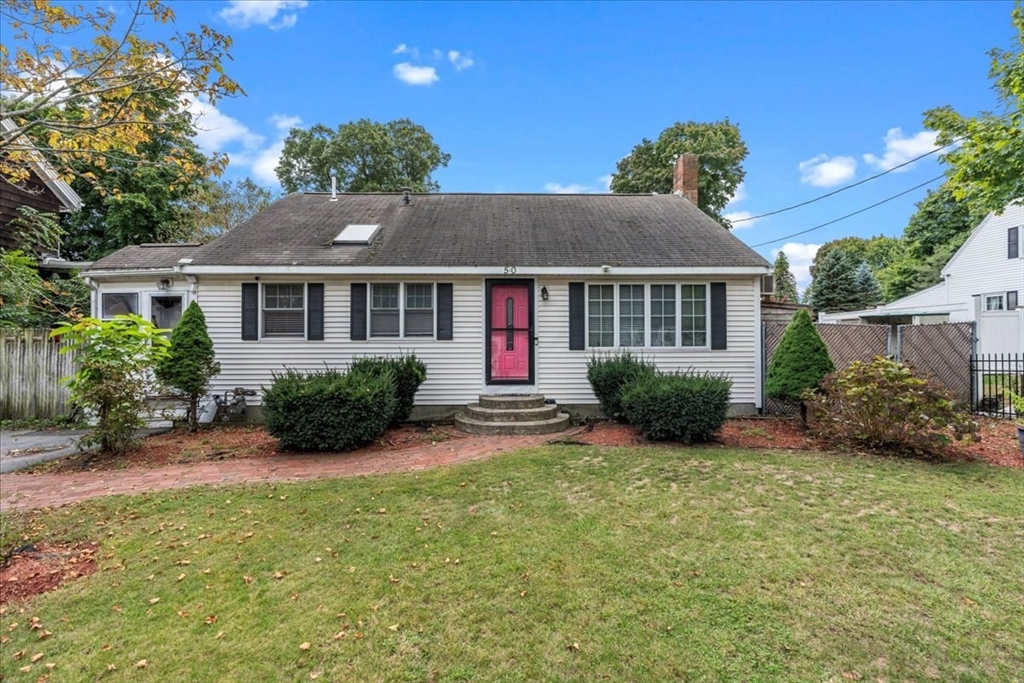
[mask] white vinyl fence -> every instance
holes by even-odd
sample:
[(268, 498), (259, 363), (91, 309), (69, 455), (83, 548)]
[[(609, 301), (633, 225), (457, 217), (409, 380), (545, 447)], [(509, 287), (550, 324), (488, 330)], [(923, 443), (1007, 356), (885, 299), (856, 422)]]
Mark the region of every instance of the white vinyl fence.
[(74, 354), (59, 354), (61, 343), (49, 337), (50, 329), (1, 329), (0, 334), (0, 419), (55, 418), (68, 414), (71, 409), (68, 390), (60, 380), (74, 373)]

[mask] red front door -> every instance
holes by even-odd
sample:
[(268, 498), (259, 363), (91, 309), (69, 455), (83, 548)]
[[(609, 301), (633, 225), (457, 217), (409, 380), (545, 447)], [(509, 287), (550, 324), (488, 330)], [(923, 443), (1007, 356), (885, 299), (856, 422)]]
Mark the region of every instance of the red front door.
[(495, 284), (491, 286), (490, 309), (489, 313), (490, 379), (508, 382), (530, 382), (530, 362), (531, 334), (529, 288), (527, 283), (517, 284)]

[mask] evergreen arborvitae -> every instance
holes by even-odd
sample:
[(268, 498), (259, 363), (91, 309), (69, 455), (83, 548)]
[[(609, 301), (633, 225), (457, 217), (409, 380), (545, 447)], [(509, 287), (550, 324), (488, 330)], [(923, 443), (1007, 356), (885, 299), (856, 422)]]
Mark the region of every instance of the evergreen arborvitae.
[(790, 269), (790, 265), (788, 259), (783, 251), (779, 251), (773, 266), (773, 272), (775, 283), (775, 299), (784, 302), (798, 302), (798, 297), (797, 285), (794, 275)]
[[(800, 401), (805, 390), (815, 388), (824, 377), (835, 369), (825, 344), (819, 335), (806, 309), (800, 309), (794, 315), (786, 329), (768, 367), (765, 389), (766, 397), (790, 401)], [(801, 416), (805, 415), (802, 403)]]
[(869, 265), (865, 262), (860, 264), (855, 272), (855, 277), (860, 301), (859, 308), (865, 309), (873, 307), (883, 301), (883, 297), (880, 285)]
[(220, 372), (220, 365), (215, 359), (213, 343), (209, 336), (203, 312), (198, 303), (192, 301), (173, 330), (171, 336), (171, 345), (169, 354), (156, 368), (155, 373), (158, 380), (189, 401), (189, 428), (193, 431), (198, 428), (198, 400), (206, 394), (211, 379)]
[(811, 296), (810, 303), (817, 312), (831, 312), (856, 310), (860, 306), (861, 298), (857, 285), (856, 270), (857, 265), (847, 253), (837, 248), (828, 252), (816, 270)]

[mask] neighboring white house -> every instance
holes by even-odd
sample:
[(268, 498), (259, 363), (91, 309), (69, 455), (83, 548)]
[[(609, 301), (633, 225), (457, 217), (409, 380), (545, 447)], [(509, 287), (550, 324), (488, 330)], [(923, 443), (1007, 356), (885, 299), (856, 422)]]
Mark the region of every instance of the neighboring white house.
[(760, 286), (770, 264), (695, 206), (696, 160), (680, 158), (693, 166), (677, 175), (677, 193), (669, 195), (432, 194), (387, 193), (346, 194), (292, 193), (208, 245), (144, 245), (125, 248), (97, 262), (84, 273), (94, 287), (93, 315), (106, 317), (131, 311), (170, 327), (192, 299), (201, 304), (222, 370), (212, 388), (217, 393), (237, 387), (258, 390), (285, 367), (308, 370), (345, 366), (359, 356), (413, 352), (426, 363), (428, 376), (416, 397), (418, 415), (439, 417), (476, 400), (479, 394), (539, 393), (571, 408), (597, 404), (585, 375), (589, 357), (625, 348), (638, 352), (665, 369), (724, 372), (733, 379), (733, 410), (753, 413), (761, 404)]
[(1020, 299), (1024, 286), (1024, 205), (1014, 204), (1007, 207), (1001, 215), (990, 213), (972, 232), (967, 240), (941, 271), (942, 282), (924, 290), (873, 309), (840, 313), (819, 314), (819, 323), (863, 323), (920, 324), (950, 322), (976, 322), (977, 352), (981, 354), (1024, 354), (1024, 304)]

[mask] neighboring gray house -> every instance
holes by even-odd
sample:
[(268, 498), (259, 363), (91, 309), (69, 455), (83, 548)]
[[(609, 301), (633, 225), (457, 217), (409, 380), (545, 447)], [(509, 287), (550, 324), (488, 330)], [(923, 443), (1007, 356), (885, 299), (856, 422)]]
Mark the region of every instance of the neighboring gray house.
[(1007, 206), (1001, 215), (990, 213), (972, 232), (967, 240), (942, 269), (942, 282), (919, 292), (872, 309), (839, 313), (819, 314), (819, 323), (872, 323), (917, 324), (952, 322), (976, 322), (977, 350), (979, 354), (1024, 354), (1024, 303), (1019, 299), (1024, 291), (1024, 206), (1018, 203)]
[(695, 173), (671, 195), (628, 195), (328, 193), (290, 194), (208, 245), (144, 245), (125, 248), (97, 262), (85, 273), (95, 289), (94, 314), (105, 317), (130, 310), (169, 327), (191, 299), (202, 305), (222, 370), (213, 385), (216, 393), (235, 387), (258, 389), (285, 366), (305, 370), (343, 366), (359, 356), (415, 352), (427, 365), (428, 377), (417, 396), (417, 416), (449, 415), (484, 394), (540, 393), (562, 405), (582, 408), (597, 404), (585, 374), (590, 356), (627, 348), (642, 354), (664, 369), (722, 372), (733, 378), (732, 402), (736, 411), (753, 412), (761, 405), (760, 286), (770, 264), (695, 206)]

